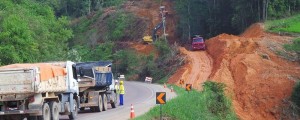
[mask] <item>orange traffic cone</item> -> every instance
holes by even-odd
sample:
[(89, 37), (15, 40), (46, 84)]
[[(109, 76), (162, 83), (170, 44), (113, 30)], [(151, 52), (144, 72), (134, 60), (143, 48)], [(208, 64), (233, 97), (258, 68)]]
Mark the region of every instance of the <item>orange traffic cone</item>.
[(172, 85), (171, 88), (171, 92), (174, 92), (173, 87)]
[(133, 105), (131, 103), (131, 110), (130, 115), (130, 119), (133, 119), (135, 117), (134, 108), (133, 110)]
[(166, 83), (164, 83), (164, 88), (166, 88)]

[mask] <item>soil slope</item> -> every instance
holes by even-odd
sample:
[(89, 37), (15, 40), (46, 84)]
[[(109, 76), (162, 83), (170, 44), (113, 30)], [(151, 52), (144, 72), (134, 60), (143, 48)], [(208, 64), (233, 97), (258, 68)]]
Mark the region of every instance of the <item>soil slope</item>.
[[(274, 35), (264, 32), (262, 24), (254, 24), (240, 36), (229, 35), (227, 34), (222, 34), (206, 41), (208, 47), (207, 51), (209, 55), (202, 51), (194, 52), (186, 52), (186, 50), (182, 49), (181, 50), (183, 54), (187, 54), (187, 64), (177, 71), (169, 80), (170, 83), (177, 83), (179, 79), (177, 78), (193, 81), (192, 79), (199, 82), (193, 84), (199, 85), (206, 80), (206, 75), (211, 74), (207, 79), (218, 82), (225, 83), (227, 86), (227, 94), (233, 101), (234, 110), (235, 110), (239, 118), (245, 120), (268, 119), (277, 119), (286, 118), (282, 111), (284, 102), (290, 96), (296, 80), (300, 78), (300, 68), (298, 63), (288, 61), (276, 55), (275, 51), (282, 50), (282, 44), (290, 42), (291, 37)], [(202, 74), (205, 80), (198, 80), (198, 78), (193, 76), (197, 76)], [(211, 61), (210, 56), (213, 60), (212, 64), (206, 61)], [(207, 56), (205, 61), (202, 56)], [(197, 53), (196, 56), (193, 54)], [(191, 75), (186, 75), (187, 73)]]
[(189, 51), (182, 47), (180, 47), (180, 50), (182, 54), (186, 55), (187, 63), (187, 64), (180, 68), (174, 75), (170, 77), (168, 83), (176, 84), (179, 85), (179, 80), (182, 79), (185, 83), (194, 85), (192, 87), (200, 90), (203, 82), (204, 83), (208, 78), (211, 73), (212, 69), (212, 65), (213, 63), (211, 57), (204, 51)]

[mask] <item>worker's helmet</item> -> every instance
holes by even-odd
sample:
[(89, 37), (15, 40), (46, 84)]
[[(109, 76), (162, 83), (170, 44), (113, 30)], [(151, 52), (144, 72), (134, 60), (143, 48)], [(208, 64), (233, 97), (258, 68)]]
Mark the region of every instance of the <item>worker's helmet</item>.
[(118, 80), (115, 80), (115, 83), (118, 83)]

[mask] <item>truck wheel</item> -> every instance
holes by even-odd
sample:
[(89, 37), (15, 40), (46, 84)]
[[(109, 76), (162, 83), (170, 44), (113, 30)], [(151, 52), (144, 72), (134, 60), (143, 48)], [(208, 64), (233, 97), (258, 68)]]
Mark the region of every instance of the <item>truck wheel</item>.
[(90, 107), (91, 112), (95, 112), (95, 107)]
[(73, 120), (77, 117), (78, 111), (77, 102), (74, 98), (73, 103), (73, 112), (71, 112), (70, 116), (69, 114), (69, 119), (72, 120)]
[[(39, 120), (37, 116), (30, 116), (26, 118), (28, 119), (26, 120)], [(2, 119), (1, 118), (1, 120), (2, 120)]]
[(103, 103), (101, 95), (99, 95), (98, 100), (98, 106), (95, 107), (95, 112), (101, 112), (103, 109)]
[(50, 112), (50, 108), (48, 104), (49, 103), (44, 103), (43, 105), (43, 109), (42, 114), (44, 114), (40, 117), (38, 118), (43, 118), (40, 120), (50, 120), (50, 115), (51, 117)]
[(57, 102), (53, 101), (51, 101), (49, 105), (51, 110), (50, 109), (51, 116), (51, 120), (59, 120), (59, 106)]
[(106, 111), (107, 109), (107, 102), (108, 104), (107, 99), (107, 95), (105, 94), (102, 95), (103, 101), (103, 111)]
[(80, 110), (83, 111), (85, 110), (85, 107), (81, 107)]
[(112, 108), (116, 108), (116, 106), (118, 103), (118, 95), (114, 92), (112, 92), (111, 96), (113, 100), (111, 100), (111, 104)]

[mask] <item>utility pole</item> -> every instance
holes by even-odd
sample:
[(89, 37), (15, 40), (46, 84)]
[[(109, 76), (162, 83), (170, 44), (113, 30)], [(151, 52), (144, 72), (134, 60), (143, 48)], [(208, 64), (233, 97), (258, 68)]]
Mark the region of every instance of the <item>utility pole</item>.
[(164, 36), (165, 41), (166, 39), (166, 19), (165, 15), (166, 17), (165, 12), (165, 6), (160, 6), (160, 11), (162, 19), (163, 24), (163, 28), (164, 34), (163, 33)]

